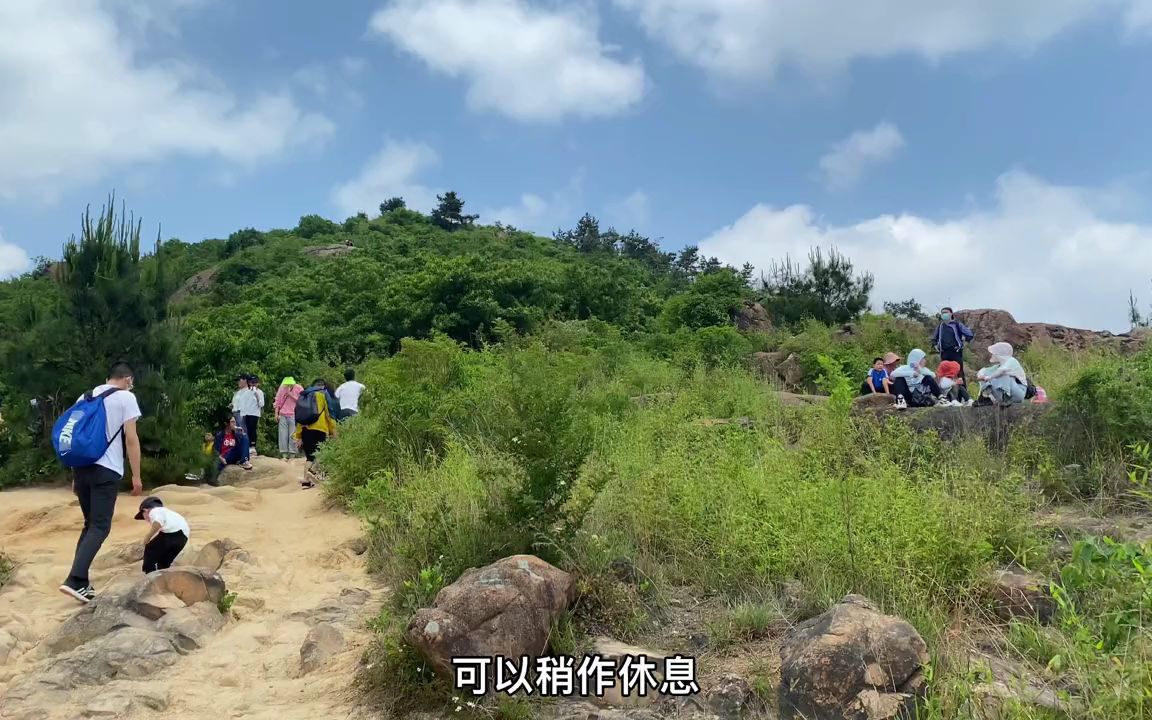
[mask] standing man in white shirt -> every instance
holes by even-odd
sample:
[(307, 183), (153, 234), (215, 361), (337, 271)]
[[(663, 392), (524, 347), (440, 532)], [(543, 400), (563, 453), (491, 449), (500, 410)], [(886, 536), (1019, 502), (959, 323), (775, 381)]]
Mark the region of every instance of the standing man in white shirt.
[(103, 456), (93, 465), (74, 468), (73, 489), (78, 498), (84, 521), (70, 574), (58, 590), (84, 603), (90, 602), (96, 595), (89, 578), (90, 566), (110, 532), (120, 483), (125, 473), (125, 449), (132, 469), (132, 495), (142, 494), (141, 450), (136, 421), (142, 416), (137, 399), (131, 391), (134, 385), (133, 369), (125, 363), (117, 363), (110, 370), (107, 381), (92, 390), (92, 398), (106, 394), (103, 398), (108, 446)]
[(355, 372), (351, 367), (344, 372), (345, 382), (336, 389), (335, 394), (342, 410), (340, 421), (359, 414), (359, 401), (365, 389), (364, 385), (355, 380)]
[(262, 391), (253, 386), (254, 376), (243, 374), (237, 378), (238, 388), (233, 397), (232, 404), (232, 410), (239, 427), (245, 430), (249, 440), (250, 455), (259, 455), (256, 449), (259, 419), (262, 412), (264, 397)]

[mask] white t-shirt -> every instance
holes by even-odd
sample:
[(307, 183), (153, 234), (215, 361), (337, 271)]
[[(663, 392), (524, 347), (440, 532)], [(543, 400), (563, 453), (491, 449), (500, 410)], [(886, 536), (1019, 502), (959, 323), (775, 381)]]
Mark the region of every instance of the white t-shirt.
[(262, 392), (254, 388), (241, 388), (234, 394), (232, 408), (234, 412), (238, 412), (242, 416), (260, 416), (262, 413), (263, 401), (264, 400)]
[(350, 410), (358, 412), (358, 403), (365, 386), (357, 381), (353, 380), (344, 383), (337, 388), (335, 395), (340, 404), (341, 410)]
[[(104, 399), (106, 418), (106, 440), (111, 440), (125, 423), (140, 418), (142, 414), (134, 394), (125, 390), (119, 390)], [(110, 445), (97, 464), (123, 476), (125, 471), (124, 443), (120, 435)], [(94, 397), (114, 387), (103, 383), (91, 392)], [(83, 400), (82, 395), (77, 401)]]
[(157, 507), (150, 510), (148, 518), (150, 523), (160, 523), (162, 533), (171, 533), (182, 531), (186, 537), (190, 537), (190, 528), (185, 518), (178, 513), (170, 509), (162, 507)]

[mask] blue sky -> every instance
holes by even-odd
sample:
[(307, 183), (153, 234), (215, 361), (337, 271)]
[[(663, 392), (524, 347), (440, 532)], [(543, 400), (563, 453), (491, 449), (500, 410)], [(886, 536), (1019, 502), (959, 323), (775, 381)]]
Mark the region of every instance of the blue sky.
[(1152, 303), (1151, 104), (1147, 78), (1152, 67), (1152, 0), (939, 0), (931, 4), (892, 0), (879, 9), (849, 0), (353, 0), (325, 5), (295, 0), (272, 4), (241, 0), (24, 0), (0, 6), (0, 273), (20, 272), (34, 255), (57, 255), (87, 203), (98, 207), (111, 189), (154, 231), (189, 241), (225, 236), (240, 227), (292, 227), (303, 214), (316, 213), (338, 220), (398, 193), (423, 210), (445, 189), (458, 190), (472, 213), (546, 234), (590, 211), (606, 226), (639, 229), (674, 250), (691, 243), (734, 264), (803, 256), (811, 246), (838, 247), (876, 276), (875, 302), (914, 296), (929, 306), (1004, 307), (1020, 318), (1123, 331), (1129, 288)]

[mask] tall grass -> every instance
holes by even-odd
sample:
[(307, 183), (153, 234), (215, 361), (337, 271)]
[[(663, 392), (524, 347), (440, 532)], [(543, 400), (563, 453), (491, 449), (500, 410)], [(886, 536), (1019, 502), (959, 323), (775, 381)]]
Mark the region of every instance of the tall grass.
[[(895, 422), (856, 419), (851, 412), (856, 359), (819, 351), (830, 335), (806, 331), (808, 377), (830, 400), (816, 407), (789, 407), (744, 368), (742, 358), (723, 353), (657, 352), (590, 324), (570, 323), (474, 353), (442, 339), (407, 343), (397, 356), (370, 366), (363, 375), (379, 398), (321, 453), (335, 494), (369, 522), (373, 562), (400, 587), (394, 605), (377, 625), (382, 633), (374, 672), (405, 678), (413, 696), (425, 697), (436, 682), (398, 638), (404, 617), (464, 570), (518, 552), (533, 552), (576, 574), (583, 594), (581, 621), (625, 637), (642, 627), (645, 614), (671, 592), (689, 590), (738, 598), (773, 598), (783, 585), (803, 587), (814, 610), (853, 592), (865, 594), (912, 621), (942, 655), (956, 621), (974, 602), (986, 570), (1011, 560), (1042, 569), (1049, 558), (1045, 541), (1031, 527), (1034, 497), (1028, 485), (1059, 462), (1050, 441), (1019, 436), (1007, 453), (993, 453), (977, 437), (949, 444)], [(1141, 428), (1137, 411), (1125, 426), (1094, 415), (1116, 400), (1092, 382), (1114, 358), (1084, 360), (1075, 378), (1047, 381), (1057, 390), (1055, 417), (1081, 412), (1095, 424), (1092, 437), (1110, 442)], [(968, 679), (943, 669), (933, 680), (938, 693), (930, 717), (952, 717), (967, 696)], [(1062, 367), (1054, 355), (1025, 356), (1049, 379)], [(724, 632), (737, 637), (767, 622), (753, 612)], [(620, 562), (634, 569), (639, 583), (613, 577)], [(877, 348), (896, 341), (870, 329)], [(725, 346), (701, 335), (695, 348)]]

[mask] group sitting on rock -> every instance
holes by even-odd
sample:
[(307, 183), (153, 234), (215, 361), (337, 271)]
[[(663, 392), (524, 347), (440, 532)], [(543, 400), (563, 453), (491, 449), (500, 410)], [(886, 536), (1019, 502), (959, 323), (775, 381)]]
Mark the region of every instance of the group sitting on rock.
[(942, 406), (955, 407), (992, 404), (1003, 406), (1022, 403), (1026, 398), (1045, 403), (1044, 391), (1031, 384), (1011, 345), (1005, 342), (997, 342), (988, 348), (992, 364), (976, 373), (981, 388), (975, 403), (968, 392), (964, 369), (963, 349), (975, 336), (967, 326), (955, 319), (951, 308), (944, 308), (940, 315), (940, 323), (932, 334), (933, 347), (942, 359), (935, 372), (928, 367), (928, 356), (924, 350), (917, 348), (909, 352), (907, 362), (900, 365), (902, 357), (891, 351), (881, 358), (876, 358), (861, 387), (861, 394), (884, 394), (894, 396), (896, 408)]

